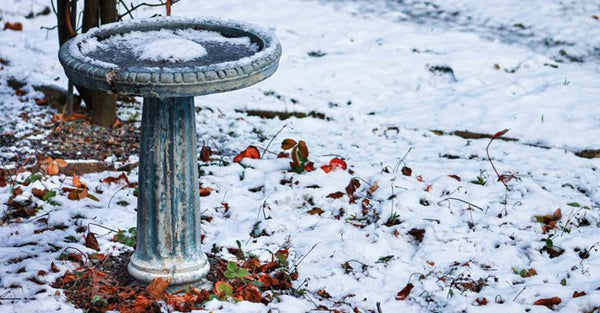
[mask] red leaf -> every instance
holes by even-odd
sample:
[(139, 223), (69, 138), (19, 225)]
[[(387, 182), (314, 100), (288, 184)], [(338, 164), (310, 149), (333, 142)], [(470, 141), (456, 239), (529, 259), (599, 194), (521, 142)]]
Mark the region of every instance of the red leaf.
[(241, 291), (239, 294), (242, 299), (251, 302), (258, 303), (262, 300), (262, 295), (259, 289), (253, 284), (247, 284)]
[(314, 165), (314, 163), (313, 162), (309, 162), (305, 164), (304, 169), (308, 172), (314, 171), (315, 170)]
[(331, 171), (331, 167), (327, 165), (324, 165), (320, 167), (325, 173), (329, 173)]
[(203, 187), (205, 188), (200, 188), (200, 197), (205, 197), (210, 195), (213, 190), (213, 188), (209, 187)]
[(401, 301), (406, 299), (410, 293), (414, 286), (412, 283), (408, 283), (401, 291), (397, 293), (396, 300), (400, 300)]
[(347, 164), (343, 159), (339, 158), (335, 157), (337, 158), (332, 158), (329, 163), (329, 166), (331, 170), (335, 170), (339, 168), (339, 169), (346, 170), (347, 168)]
[(534, 305), (542, 305), (547, 307), (550, 309), (552, 309), (554, 305), (557, 305), (561, 303), (562, 301), (560, 297), (551, 297), (553, 298), (549, 298), (539, 299), (534, 302)]
[(508, 132), (509, 130), (510, 129), (505, 129), (500, 131), (499, 131), (493, 135), (492, 139), (495, 139), (502, 136)]
[(235, 158), (234, 156), (233, 162), (239, 162), (243, 159), (245, 158), (258, 159), (260, 158), (260, 153), (258, 149), (254, 146), (253, 147), (252, 145), (247, 147), (244, 151), (240, 152)]
[(487, 304), (488, 302), (487, 298), (483, 297), (484, 298), (476, 298), (475, 302), (480, 306), (483, 306)]

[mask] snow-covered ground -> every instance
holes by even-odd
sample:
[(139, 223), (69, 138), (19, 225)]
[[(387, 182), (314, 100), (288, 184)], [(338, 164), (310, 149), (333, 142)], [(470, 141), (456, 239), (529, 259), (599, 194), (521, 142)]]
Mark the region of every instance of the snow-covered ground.
[[(210, 303), (214, 311), (232, 312), (307, 312), (322, 304), (331, 308), (363, 312), (394, 312), (546, 312), (550, 309), (532, 304), (540, 298), (560, 297), (563, 301), (554, 308), (564, 312), (590, 312), (600, 307), (600, 242), (600, 164), (598, 159), (583, 159), (574, 154), (587, 149), (600, 149), (600, 86), (598, 60), (600, 41), (600, 4), (596, 1), (429, 1), (427, 5), (409, 1), (182, 0), (173, 7), (174, 16), (211, 16), (242, 20), (273, 29), (285, 50), (277, 73), (258, 85), (238, 91), (196, 98), (198, 139), (223, 153), (228, 161), (249, 145), (263, 147), (284, 127), (269, 149), (277, 153), (283, 138), (305, 139), (313, 162), (320, 167), (336, 155), (344, 158), (353, 171), (290, 173), (288, 161), (267, 153), (266, 158), (221, 166), (215, 163), (203, 167), (202, 186), (215, 188), (210, 196), (201, 198), (202, 213), (214, 219), (203, 225), (206, 251), (212, 246), (235, 247), (237, 239), (244, 243), (244, 249), (260, 255), (264, 249), (275, 250), (289, 239), (292, 261), (299, 262), (298, 287), (308, 290), (304, 297), (283, 296), (268, 306)], [(0, 225), (0, 312), (76, 312), (52, 287), (27, 280), (46, 270), (66, 246), (88, 251), (82, 242), (64, 242), (66, 236), (80, 237), (75, 228), (93, 222), (116, 230), (135, 226), (135, 200), (132, 190), (98, 182), (114, 171), (83, 176), (99, 200), (70, 201), (60, 187), (71, 183), (70, 177), (50, 176), (25, 188), (21, 197), (40, 204), (50, 226), (64, 224), (68, 229), (35, 233), (44, 226), (28, 221)], [(0, 31), (0, 58), (10, 62), (0, 70), (0, 133), (26, 137), (36, 129), (17, 115), (30, 111), (30, 118), (51, 119), (51, 109), (40, 110), (32, 98), (24, 102), (5, 84), (9, 76), (32, 83), (66, 85), (66, 78), (56, 57), (58, 47), (56, 32), (39, 29), (55, 25), (53, 14), (27, 19), (23, 17), (48, 5), (44, 0), (14, 0), (11, 6), (2, 6), (2, 22), (23, 22), (24, 31)], [(459, 130), (491, 134), (506, 128), (516, 142), (494, 141), (489, 150), (497, 170), (516, 174), (507, 193), (495, 175), (485, 153), (489, 139), (468, 140), (455, 136), (437, 136), (432, 129), (448, 133)], [(242, 113), (249, 110), (320, 112), (327, 118), (263, 119)], [(563, 212), (558, 227), (545, 234), (534, 216), (552, 214), (558, 207)], [(335, 200), (327, 195), (344, 190), (353, 177), (361, 182), (354, 205), (346, 196)], [(32, 187), (59, 190), (55, 206), (31, 196)], [(543, 249), (549, 239), (565, 253), (551, 259)], [(136, 18), (151, 16), (163, 9), (147, 7), (134, 12)], [(100, 246), (109, 252), (123, 247), (102, 236)], [(406, 300), (396, 300), (397, 294), (410, 282), (415, 286)], [(11, 192), (10, 187), (0, 188), (0, 204), (3, 212)], [(537, 275), (523, 278), (512, 269), (536, 269)], [(407, 232), (413, 229), (424, 229), (422, 243)], [(255, 226), (270, 235), (256, 238), (249, 236)], [(39, 279), (51, 283), (58, 274), (50, 273)], [(332, 299), (321, 298), (316, 293), (324, 288)], [(399, 170), (403, 165), (413, 169), (409, 177)], [(5, 154), (27, 154), (33, 151), (10, 151), (4, 147)], [(72, 267), (69, 263), (57, 263), (62, 271)], [(484, 297), (489, 301), (483, 307), (475, 301)], [(222, 202), (228, 202), (230, 211), (224, 214)], [(323, 214), (306, 213), (317, 206)], [(588, 294), (573, 299), (574, 291)], [(30, 299), (4, 302), (1, 298)], [(136, 169), (128, 177), (135, 182)], [(471, 183), (480, 176), (483, 184)], [(479, 287), (466, 289), (465, 282)], [(364, 209), (362, 199), (370, 200)]]

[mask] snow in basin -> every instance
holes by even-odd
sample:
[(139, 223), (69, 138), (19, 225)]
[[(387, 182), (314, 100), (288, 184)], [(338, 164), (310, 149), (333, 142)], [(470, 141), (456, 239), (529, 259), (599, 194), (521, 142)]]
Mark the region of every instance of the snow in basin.
[(82, 54), (87, 55), (99, 49), (106, 49), (109, 47), (115, 47), (123, 49), (131, 49), (139, 60), (162, 61), (168, 61), (173, 63), (190, 61), (207, 55), (206, 49), (202, 46), (201, 42), (214, 42), (225, 43), (233, 45), (245, 45), (251, 47), (252, 50), (258, 51), (258, 46), (247, 37), (228, 38), (217, 32), (191, 29), (180, 29), (178, 30), (140, 31), (134, 31), (123, 34), (115, 35), (103, 40), (93, 37), (83, 41), (79, 45), (79, 49)]
[(183, 62), (199, 58), (207, 54), (206, 50), (202, 45), (190, 40), (178, 38), (171, 38), (169, 39), (161, 39), (143, 44), (134, 48), (133, 50), (140, 60), (145, 60), (158, 61), (167, 60), (170, 62)]

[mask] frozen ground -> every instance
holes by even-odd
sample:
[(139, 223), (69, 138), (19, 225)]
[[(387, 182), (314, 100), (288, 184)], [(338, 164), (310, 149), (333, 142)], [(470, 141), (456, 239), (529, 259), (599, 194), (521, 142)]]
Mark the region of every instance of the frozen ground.
[[(202, 184), (215, 190), (201, 201), (203, 212), (214, 220), (203, 225), (206, 246), (233, 247), (239, 239), (247, 251), (274, 250), (289, 239), (292, 259), (299, 263), (298, 287), (308, 290), (304, 297), (284, 296), (267, 306), (211, 303), (212, 310), (229, 312), (307, 312), (319, 304), (351, 312), (377, 312), (377, 302), (382, 312), (549, 312), (548, 307), (532, 305), (537, 299), (559, 297), (563, 300), (553, 309), (565, 312), (596, 312), (600, 304), (600, 254), (596, 250), (600, 241), (600, 180), (598, 159), (579, 158), (575, 152), (600, 148), (600, 87), (598, 61), (600, 3), (593, 1), (429, 1), (427, 6), (419, 2), (363, 1), (201, 1), (183, 0), (172, 8), (176, 16), (213, 16), (243, 20), (270, 27), (280, 38), (284, 51), (279, 70), (272, 78), (248, 89), (196, 99), (198, 139), (221, 151), (229, 161), (249, 144), (265, 148), (272, 137), (285, 126), (269, 149), (277, 153), (283, 138), (305, 139), (316, 165), (326, 164), (335, 154), (344, 158), (353, 171), (313, 172), (297, 175), (288, 171), (288, 162), (267, 153), (265, 159), (221, 166), (216, 162), (203, 166)], [(132, 190), (98, 182), (114, 171), (83, 176), (99, 200), (70, 201), (60, 187), (71, 183), (70, 177), (52, 176), (23, 189), (22, 199), (30, 199), (42, 206), (50, 226), (64, 224), (69, 228), (35, 233), (46, 225), (25, 221), (0, 226), (0, 297), (29, 300), (1, 301), (0, 312), (77, 312), (50, 286), (28, 280), (49, 267), (66, 246), (86, 250), (82, 241), (66, 243), (65, 236), (77, 236), (76, 227), (92, 222), (115, 229), (135, 226), (135, 198)], [(67, 85), (57, 57), (56, 33), (39, 28), (56, 24), (54, 15), (25, 19), (26, 13), (43, 9), (46, 1), (16, 0), (10, 8), (2, 8), (2, 22), (23, 22), (24, 32), (0, 31), (0, 58), (9, 61), (0, 72), (0, 132), (23, 140), (36, 134), (32, 121), (52, 118), (52, 109), (39, 110), (31, 89), (28, 97), (19, 97), (5, 84), (9, 77), (35, 83)], [(507, 135), (520, 141), (493, 141), (490, 152), (498, 171), (516, 173), (508, 193), (496, 178), (485, 153), (489, 139), (468, 140), (455, 136), (437, 136), (431, 130), (449, 133), (459, 130), (491, 134), (509, 127)], [(252, 110), (318, 112), (327, 118), (263, 119), (243, 113)], [(558, 227), (545, 234), (534, 216), (552, 214), (558, 207), (563, 212)], [(327, 195), (345, 189), (352, 177), (360, 180), (356, 204), (349, 203), (347, 195), (335, 200)], [(55, 206), (31, 196), (32, 187), (58, 190)], [(1, 149), (3, 156), (28, 155), (36, 149), (15, 150), (7, 143)], [(549, 239), (565, 252), (553, 259), (544, 249)], [(109, 252), (124, 248), (105, 237), (99, 238), (101, 247)], [(415, 286), (405, 301), (395, 299), (409, 281)], [(536, 269), (537, 275), (526, 278), (514, 273), (512, 269)], [(9, 186), (0, 189), (2, 211), (11, 193)], [(160, 9), (136, 10), (136, 17), (151, 16)], [(422, 241), (407, 233), (413, 229), (424, 230)], [(412, 176), (403, 175), (396, 165), (411, 167)], [(269, 236), (250, 237), (255, 226)], [(317, 206), (324, 211), (320, 216), (306, 213)], [(48, 273), (41, 281), (50, 283), (58, 274)], [(331, 295), (330, 300), (317, 295), (322, 288)], [(475, 299), (485, 297), (489, 304), (480, 307)], [(573, 298), (574, 291), (586, 291), (586, 296)], [(221, 202), (228, 202), (230, 211), (225, 215)], [(366, 192), (375, 182), (380, 187), (372, 193)], [(62, 271), (72, 267), (69, 262), (59, 264)], [(135, 182), (137, 174), (135, 169), (128, 177)], [(484, 185), (471, 183), (480, 176)], [(365, 197), (371, 204), (362, 209)], [(29, 123), (21, 117), (28, 111)], [(402, 163), (398, 162), (412, 148)]]

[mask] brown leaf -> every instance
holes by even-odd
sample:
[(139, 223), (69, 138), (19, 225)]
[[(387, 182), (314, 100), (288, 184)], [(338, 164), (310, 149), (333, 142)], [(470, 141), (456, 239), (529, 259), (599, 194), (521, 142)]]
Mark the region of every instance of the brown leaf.
[(201, 161), (206, 162), (210, 161), (210, 157), (212, 156), (212, 150), (207, 146), (202, 146), (200, 154), (200, 157)]
[(323, 209), (322, 211), (322, 209), (318, 207), (314, 207), (314, 208), (306, 212), (309, 213), (307, 214), (313, 215), (317, 214), (320, 215), (325, 212), (324, 211)]
[(487, 304), (488, 302), (487, 298), (483, 297), (484, 298), (476, 298), (475, 302), (480, 306), (483, 306)]
[(587, 295), (588, 294), (584, 291), (578, 292), (580, 291), (574, 291), (573, 296), (571, 297), (575, 298)]
[(534, 305), (541, 305), (545, 306), (550, 309), (552, 309), (554, 305), (557, 305), (561, 303), (562, 301), (560, 297), (554, 297), (550, 298), (547, 298), (539, 299), (534, 302)]
[(406, 166), (403, 166), (401, 170), (402, 174), (405, 176), (411, 176), (412, 174), (412, 169)]
[(67, 166), (67, 162), (63, 159), (55, 159), (54, 162), (55, 163), (61, 168), (63, 168)]
[(318, 289), (317, 295), (324, 299), (330, 299), (331, 297), (331, 295), (324, 289), (320, 289), (319, 291)]
[(167, 277), (155, 277), (150, 283), (147, 287), (146, 289), (149, 295), (153, 298), (157, 300), (160, 300), (165, 298), (166, 294), (166, 290), (169, 285), (171, 281), (171, 279)]
[(347, 194), (349, 195), (353, 195), (356, 191), (356, 189), (360, 187), (361, 185), (359, 180), (355, 178), (352, 178), (349, 183), (346, 187), (345, 189)]
[(252, 302), (257, 303), (261, 302), (262, 296), (262, 295), (259, 289), (253, 284), (247, 284), (241, 291), (239, 295), (244, 300)]
[(283, 140), (281, 147), (283, 150), (287, 150), (290, 149), (296, 145), (298, 143), (293, 139), (288, 138)]
[(300, 140), (298, 144), (298, 152), (300, 156), (306, 159), (309, 155), (309, 151), (307, 147), (306, 142), (302, 140)]
[(21, 188), (22, 187), (18, 187), (14, 189), (12, 193), (13, 197), (15, 197), (21, 195), (23, 192)]
[(60, 271), (57, 266), (56, 266), (54, 262), (51, 262), (51, 267), (50, 265), (51, 272), (56, 273), (58, 273)]
[(425, 229), (421, 229), (413, 228), (412, 229), (408, 231), (408, 234), (414, 237), (415, 240), (420, 243), (421, 242), (423, 241), (424, 237)]
[(398, 300), (402, 301), (406, 299), (410, 293), (414, 286), (412, 283), (408, 283), (401, 291), (397, 293), (396, 300)]
[(10, 30), (17, 31), (21, 31), (23, 30), (23, 26), (22, 23), (18, 22), (13, 23), (9, 22), (6, 22), (4, 26), (4, 30), (8, 29)]
[(422, 182), (424, 182), (424, 178), (421, 176), (423, 175), (419, 175), (415, 178), (417, 178), (417, 181)]
[(58, 174), (59, 172), (59, 168), (57, 164), (58, 163), (52, 162), (47, 166), (47, 171), (48, 175), (53, 176)]
[(90, 232), (89, 231), (85, 238), (85, 246), (91, 249), (98, 251), (100, 250), (98, 241), (97, 240), (94, 234)]
[(340, 198), (344, 196), (344, 193), (339, 191), (337, 192), (335, 192), (328, 195), (327, 198), (339, 199)]
[(461, 180), (461, 179), (458, 175), (452, 174), (447, 176), (451, 178), (452, 178), (460, 182)]
[(44, 199), (43, 198), (46, 194), (49, 191), (45, 189), (32, 188), (32, 194), (36, 197), (40, 199)]

